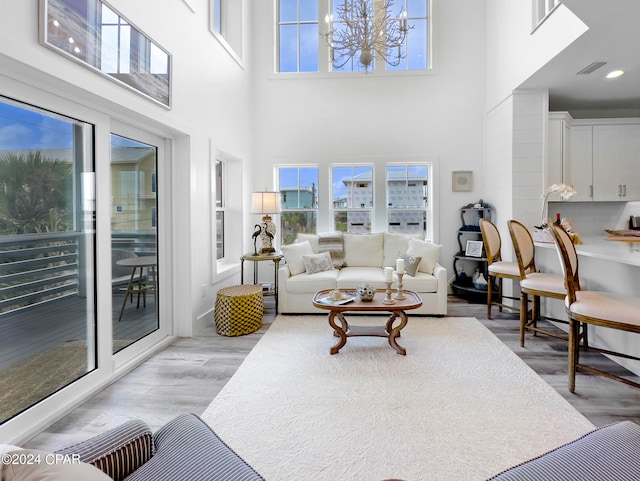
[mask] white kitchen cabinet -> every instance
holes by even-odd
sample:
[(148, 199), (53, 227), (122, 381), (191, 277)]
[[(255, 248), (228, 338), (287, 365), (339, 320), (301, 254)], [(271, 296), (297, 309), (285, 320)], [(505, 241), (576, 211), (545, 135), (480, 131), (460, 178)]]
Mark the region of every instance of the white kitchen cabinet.
[(640, 199), (640, 174), (638, 169), (640, 158), (640, 124), (626, 124), (622, 125), (593, 125), (593, 201), (634, 201)]
[[(548, 134), (548, 162), (545, 170), (547, 174), (547, 185), (561, 182), (573, 186), (577, 192), (568, 202), (601, 201), (640, 201), (640, 123), (640, 119), (587, 119), (573, 120), (567, 112), (556, 112), (549, 115)], [(561, 199), (549, 199), (557, 202)]]
[(569, 200), (574, 202), (578, 201), (589, 201), (593, 200), (593, 186), (594, 182), (593, 171), (593, 160), (592, 141), (593, 127), (582, 125), (572, 125), (570, 133), (570, 161), (569, 176), (565, 178), (564, 183), (572, 185), (577, 193)]

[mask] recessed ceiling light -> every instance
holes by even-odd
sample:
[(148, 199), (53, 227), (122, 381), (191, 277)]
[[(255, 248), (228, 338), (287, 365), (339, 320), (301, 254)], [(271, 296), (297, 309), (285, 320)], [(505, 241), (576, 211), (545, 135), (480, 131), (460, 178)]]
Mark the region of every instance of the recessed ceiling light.
[(607, 78), (611, 79), (612, 78), (616, 78), (621, 76), (624, 75), (624, 71), (622, 70), (615, 70), (610, 72), (609, 72), (606, 77)]

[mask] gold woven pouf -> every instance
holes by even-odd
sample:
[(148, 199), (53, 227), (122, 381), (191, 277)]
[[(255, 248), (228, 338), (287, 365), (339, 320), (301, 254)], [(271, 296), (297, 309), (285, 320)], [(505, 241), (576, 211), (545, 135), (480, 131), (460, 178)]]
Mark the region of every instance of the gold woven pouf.
[(237, 336), (252, 333), (261, 327), (264, 310), (262, 287), (259, 285), (238, 285), (220, 289), (217, 294), (214, 317), (216, 326), (216, 332), (221, 335), (230, 336)]

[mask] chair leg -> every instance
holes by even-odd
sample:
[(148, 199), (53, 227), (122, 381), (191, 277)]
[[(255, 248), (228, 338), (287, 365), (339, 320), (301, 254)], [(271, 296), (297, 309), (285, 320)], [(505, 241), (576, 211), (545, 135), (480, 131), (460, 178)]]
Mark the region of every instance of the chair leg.
[(535, 328), (537, 328), (537, 323), (540, 316), (540, 296), (533, 296), (532, 301), (532, 319), (531, 324), (534, 329), (533, 334), (535, 337), (537, 334), (537, 330), (536, 332)]
[(525, 344), (525, 332), (527, 320), (528, 310), (528, 297), (527, 293), (521, 291), (520, 315), (520, 344), (523, 348)]
[(501, 277), (497, 277), (498, 283), (498, 299), (500, 304), (499, 308), (499, 312), (503, 312), (503, 308), (502, 303), (503, 305), (502, 285), (503, 278)]
[(574, 393), (575, 391), (575, 383), (576, 367), (578, 359), (578, 351), (579, 353), (578, 344), (578, 335), (579, 323), (570, 318), (569, 323), (568, 355), (568, 360), (569, 364), (568, 368), (569, 372), (569, 392)]
[(494, 278), (492, 276), (488, 275), (487, 296), (487, 318), (491, 320), (492, 294), (492, 290), (493, 280)]

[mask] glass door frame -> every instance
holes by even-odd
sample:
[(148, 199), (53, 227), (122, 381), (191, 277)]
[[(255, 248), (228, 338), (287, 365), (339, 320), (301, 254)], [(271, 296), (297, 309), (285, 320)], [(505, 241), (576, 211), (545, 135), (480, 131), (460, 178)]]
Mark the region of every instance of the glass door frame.
[[(172, 303), (171, 268), (172, 264), (170, 243), (171, 207), (171, 174), (170, 163), (171, 141), (156, 134), (116, 121), (112, 119), (110, 133), (155, 146), (157, 150), (156, 182), (157, 186), (157, 260), (158, 284), (157, 301), (158, 329), (149, 334), (113, 355), (114, 368), (116, 371), (127, 366), (149, 350), (157, 347), (160, 342), (171, 340), (175, 333), (176, 329), (172, 321)], [(100, 252), (104, 253), (109, 252), (109, 264), (105, 267), (106, 273), (101, 277), (104, 282), (109, 284), (108, 291), (111, 304), (111, 227), (109, 218), (108, 227), (108, 233), (100, 236), (104, 241), (105, 248)], [(100, 166), (103, 171), (98, 177), (110, 180), (103, 184), (108, 191), (103, 194), (107, 196), (106, 213), (110, 212), (111, 187), (110, 178), (111, 161), (110, 156), (105, 164)], [(109, 322), (109, 343), (112, 338), (111, 322)], [(110, 142), (110, 134), (106, 142)]]

